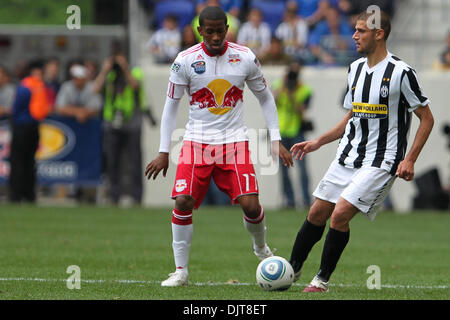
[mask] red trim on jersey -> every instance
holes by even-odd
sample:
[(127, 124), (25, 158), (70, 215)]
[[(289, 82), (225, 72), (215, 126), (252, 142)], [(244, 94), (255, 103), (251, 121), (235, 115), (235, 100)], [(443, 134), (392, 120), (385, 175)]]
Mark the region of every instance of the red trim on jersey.
[(240, 44), (232, 43), (230, 41), (229, 46), (229, 47), (234, 49), (246, 52), (248, 52), (248, 48), (244, 46), (238, 45)]
[[(204, 51), (207, 55), (212, 57), (216, 56), (216, 55), (208, 51), (208, 50), (204, 42), (202, 42), (201, 45)], [(219, 52), (219, 56), (221, 56), (227, 51), (228, 47), (228, 41), (225, 40), (224, 47), (220, 53)]]
[(170, 98), (174, 98), (174, 87), (175, 87), (174, 83), (170, 82), (169, 83), (169, 88), (168, 95)]
[(201, 44), (197, 44), (195, 45), (181, 53), (182, 58), (183, 57), (187, 55), (197, 51), (201, 49), (202, 48)]

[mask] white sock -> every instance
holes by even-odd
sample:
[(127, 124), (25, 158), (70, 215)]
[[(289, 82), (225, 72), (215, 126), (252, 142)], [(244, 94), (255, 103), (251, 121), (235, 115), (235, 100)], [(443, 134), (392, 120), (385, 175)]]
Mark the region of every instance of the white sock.
[(253, 243), (253, 249), (265, 247), (266, 241), (266, 231), (264, 211), (261, 205), (261, 210), (259, 216), (253, 219), (249, 218), (244, 215), (244, 220), (243, 218), (245, 228), (247, 229), (251, 236)]
[[(188, 217), (180, 219), (179, 210), (176, 214), (174, 210), (172, 221), (172, 235), (173, 239), (172, 244), (175, 265), (176, 267), (176, 272), (188, 272), (188, 264), (190, 248), (193, 234), (192, 213)], [(179, 220), (190, 221), (190, 223), (184, 224), (178, 224)]]

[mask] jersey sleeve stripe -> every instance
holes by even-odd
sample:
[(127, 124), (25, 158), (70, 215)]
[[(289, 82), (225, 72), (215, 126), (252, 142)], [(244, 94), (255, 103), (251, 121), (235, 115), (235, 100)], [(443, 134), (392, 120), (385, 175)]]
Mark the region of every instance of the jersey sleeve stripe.
[(422, 103), (426, 101), (428, 99), (427, 98), (423, 96), (415, 74), (413, 69), (409, 69), (406, 73), (407, 76), (410, 83), (411, 88), (414, 93), (419, 101)]
[(400, 101), (398, 109), (398, 121), (397, 148), (394, 163), (390, 172), (393, 175), (395, 175), (399, 164), (402, 159), (403, 159), (406, 152), (407, 146), (407, 131), (408, 131), (411, 119), (411, 114), (405, 111), (409, 108), (409, 104), (402, 92), (400, 95)]

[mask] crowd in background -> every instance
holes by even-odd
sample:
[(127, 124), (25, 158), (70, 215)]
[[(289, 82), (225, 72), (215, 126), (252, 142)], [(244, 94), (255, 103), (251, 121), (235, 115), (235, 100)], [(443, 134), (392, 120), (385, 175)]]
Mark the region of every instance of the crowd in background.
[[(313, 92), (302, 82), (299, 71), (293, 72), (292, 67), (299, 68), (303, 65), (346, 65), (356, 57), (352, 38), (355, 15), (366, 9), (368, 4), (376, 3), (390, 15), (394, 14), (394, 1), (318, 0), (265, 0), (257, 1), (235, 0), (166, 0), (161, 1), (141, 0), (141, 5), (150, 11), (149, 27), (154, 30), (148, 45), (157, 63), (171, 63), (179, 52), (201, 41), (200, 36), (195, 32), (198, 25), (198, 13), (204, 6), (211, 5), (222, 6), (227, 11), (230, 28), (227, 39), (247, 46), (253, 50), (262, 64), (273, 64), (289, 66), (278, 87), (273, 85), (279, 113), (283, 116), (282, 106), (287, 106), (288, 102), (283, 103), (283, 91), (298, 91), (299, 101), (290, 103), (305, 111)], [(0, 119), (14, 118), (15, 104), (19, 105), (18, 94), (25, 78), (30, 75), (30, 66), (39, 66), (51, 114), (75, 118), (81, 124), (94, 117), (104, 120), (104, 171), (108, 187), (108, 200), (117, 205), (124, 194), (129, 194), (132, 203), (140, 204), (142, 196), (142, 178), (140, 141), (142, 119), (147, 118), (152, 125), (156, 125), (146, 100), (143, 82), (143, 72), (138, 66), (130, 66), (125, 55), (117, 53), (102, 61), (81, 58), (62, 64), (57, 56), (38, 61), (20, 62), (10, 66), (0, 65)], [(169, 10), (166, 15), (156, 15), (162, 2), (189, 3), (193, 9), (191, 16), (187, 10), (182, 17)], [(450, 70), (450, 30), (444, 47), (436, 62), (440, 69)], [(261, 3), (272, 3), (272, 8), (279, 8), (279, 20), (266, 19)], [(309, 204), (308, 193), (307, 170), (299, 166), (302, 183), (304, 206)], [(300, 114), (303, 123), (297, 125), (295, 133), (287, 133), (284, 138), (298, 137), (308, 129), (304, 122), (304, 114)], [(283, 174), (283, 186), (287, 195), (290, 187), (287, 175)], [(127, 169), (130, 183), (124, 186), (122, 169)], [(288, 208), (296, 205), (292, 197), (284, 203)], [(290, 74), (297, 84), (290, 88), (288, 79)], [(80, 197), (79, 188), (74, 188), (75, 197)], [(125, 160), (129, 165), (121, 163), (128, 154), (131, 158)], [(219, 196), (212, 196), (216, 201)]]
[[(93, 118), (101, 119), (103, 123), (103, 166), (108, 193), (107, 201), (112, 204), (118, 204), (123, 196), (128, 196), (130, 204), (140, 204), (142, 199), (141, 145), (140, 140), (142, 119), (149, 119), (151, 125), (157, 125), (149, 110), (143, 82), (143, 70), (139, 67), (129, 65), (126, 55), (116, 51), (101, 64), (91, 59), (78, 59), (68, 62), (63, 71), (59, 59), (55, 57), (30, 61), (16, 66), (11, 70), (6, 66), (0, 65), (0, 119), (10, 119), (12, 136), (9, 159), (11, 166), (9, 182), (8, 199), (13, 202), (36, 202), (36, 167), (34, 161), (34, 155), (37, 150), (37, 144), (29, 145), (31, 135), (27, 133), (24, 139), (20, 139), (21, 134), (27, 131), (24, 129), (30, 127), (39, 140), (38, 126), (40, 121), (52, 115), (72, 118), (81, 125)], [(95, 198), (84, 197), (83, 193), (87, 188), (73, 185), (39, 189), (45, 193), (55, 193), (60, 196), (71, 196), (76, 199), (94, 201)], [(33, 109), (34, 104), (41, 110), (47, 110), (42, 117), (37, 117)], [(30, 168), (30, 172), (24, 177), (24, 168)], [(18, 172), (19, 179), (15, 182), (14, 172)], [(25, 154), (31, 154), (27, 159), (22, 159)], [(18, 190), (26, 186), (28, 190)], [(19, 172), (13, 168), (22, 168)]]
[(295, 61), (305, 65), (346, 66), (358, 56), (352, 38), (356, 15), (366, 10), (368, 6), (375, 4), (392, 17), (395, 11), (395, 0), (389, 0), (236, 0), (164, 0), (160, 1), (146, 0), (141, 0), (141, 4), (149, 13), (149, 25), (153, 33), (147, 44), (157, 63), (168, 63), (173, 61), (179, 51), (186, 49), (202, 40), (197, 31), (199, 12), (206, 6), (220, 6), (227, 12), (229, 28), (227, 35), (227, 40), (244, 45), (252, 49), (261, 62), (267, 64), (285, 64)]

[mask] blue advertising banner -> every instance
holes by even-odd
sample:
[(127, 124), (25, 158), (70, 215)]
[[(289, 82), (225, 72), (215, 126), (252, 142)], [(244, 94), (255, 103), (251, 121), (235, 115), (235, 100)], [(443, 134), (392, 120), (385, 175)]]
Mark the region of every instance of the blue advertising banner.
[[(72, 183), (78, 185), (96, 185), (101, 183), (102, 161), (102, 142), (101, 119), (91, 119), (82, 124), (71, 118), (55, 116), (51, 116), (42, 122), (39, 129), (40, 137), (39, 146), (36, 155), (38, 184), (45, 185), (50, 185), (56, 183)], [(10, 169), (9, 161), (11, 134), (8, 120), (0, 120), (0, 183), (7, 183)]]

